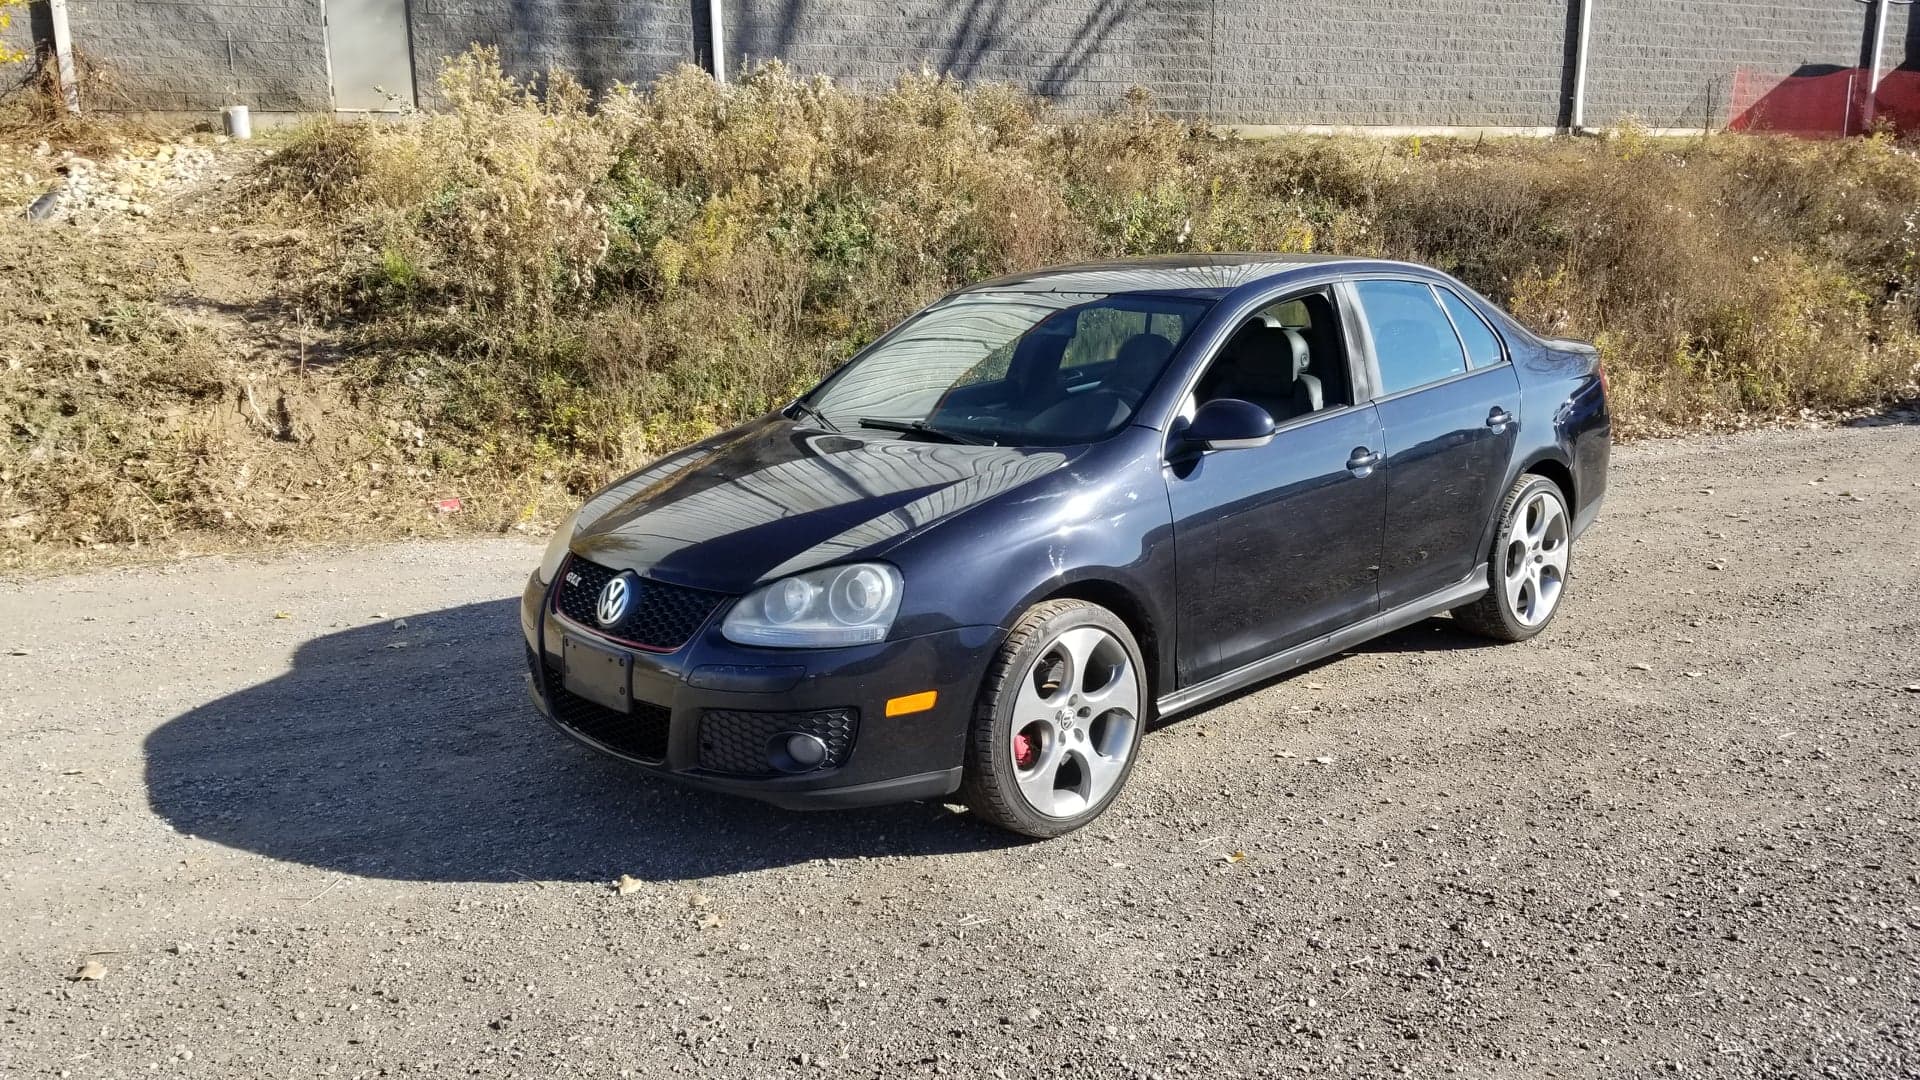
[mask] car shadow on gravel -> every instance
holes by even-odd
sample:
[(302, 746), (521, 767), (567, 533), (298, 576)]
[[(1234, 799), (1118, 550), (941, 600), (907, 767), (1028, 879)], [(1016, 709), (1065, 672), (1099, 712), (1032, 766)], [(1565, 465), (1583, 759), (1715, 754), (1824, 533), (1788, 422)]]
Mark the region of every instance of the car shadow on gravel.
[(180, 832), (273, 858), (364, 876), (423, 881), (610, 880), (622, 874), (659, 881), (709, 877), (827, 858), (936, 854), (1004, 847), (1018, 841), (940, 805), (918, 804), (862, 811), (795, 814), (733, 797), (690, 792), (578, 747), (539, 720), (527, 698), (515, 600), (502, 600), (407, 616), (404, 628), (387, 621), (319, 636), (299, 646), (289, 672), (170, 719), (146, 740), (146, 781), (153, 810)]

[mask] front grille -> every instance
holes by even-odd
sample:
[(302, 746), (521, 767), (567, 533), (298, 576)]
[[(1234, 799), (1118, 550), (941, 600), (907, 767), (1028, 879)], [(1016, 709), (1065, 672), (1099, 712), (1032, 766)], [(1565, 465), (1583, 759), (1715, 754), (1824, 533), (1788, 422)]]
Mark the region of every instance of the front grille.
[[(620, 754), (654, 763), (663, 761), (667, 752), (671, 714), (668, 708), (635, 699), (631, 713), (622, 713), (576, 695), (565, 689), (561, 670), (550, 663), (543, 663), (547, 701), (556, 722)], [(529, 649), (529, 662), (534, 661)]]
[(568, 558), (553, 596), (556, 609), (574, 622), (597, 630), (626, 643), (652, 650), (674, 651), (686, 643), (725, 598), (723, 594), (666, 583), (637, 575), (633, 578), (635, 589), (624, 618), (612, 627), (602, 627), (597, 618), (597, 605), (602, 588), (619, 572), (574, 555)]
[(765, 712), (722, 710), (703, 711), (699, 731), (699, 767), (712, 772), (743, 776), (766, 776), (782, 774), (769, 762), (768, 743), (775, 734), (784, 732), (810, 734), (820, 738), (827, 748), (827, 756), (820, 769), (833, 768), (844, 763), (851, 751), (857, 729), (857, 712), (851, 708), (805, 712)]

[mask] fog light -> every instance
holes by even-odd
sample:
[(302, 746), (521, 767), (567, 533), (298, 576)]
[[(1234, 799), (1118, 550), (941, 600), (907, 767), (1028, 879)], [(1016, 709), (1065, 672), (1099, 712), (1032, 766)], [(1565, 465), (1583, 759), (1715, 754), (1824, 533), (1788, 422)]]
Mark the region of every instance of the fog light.
[(817, 769), (826, 761), (829, 753), (827, 745), (817, 736), (805, 733), (784, 732), (774, 735), (768, 742), (768, 760), (773, 767), (783, 772), (798, 773)]

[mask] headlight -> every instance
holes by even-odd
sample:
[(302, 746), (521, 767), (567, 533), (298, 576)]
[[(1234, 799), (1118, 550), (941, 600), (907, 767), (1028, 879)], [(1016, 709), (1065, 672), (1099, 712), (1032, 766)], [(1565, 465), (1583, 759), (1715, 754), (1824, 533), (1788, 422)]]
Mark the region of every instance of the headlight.
[(569, 546), (577, 526), (579, 512), (577, 508), (565, 518), (550, 540), (542, 559), (539, 570), (539, 579), (543, 585), (550, 584), (569, 552)]
[(784, 647), (840, 646), (884, 641), (900, 604), (902, 581), (897, 570), (885, 564), (865, 563), (814, 570), (774, 582), (747, 595), (733, 607), (721, 626), (725, 637), (739, 644)]

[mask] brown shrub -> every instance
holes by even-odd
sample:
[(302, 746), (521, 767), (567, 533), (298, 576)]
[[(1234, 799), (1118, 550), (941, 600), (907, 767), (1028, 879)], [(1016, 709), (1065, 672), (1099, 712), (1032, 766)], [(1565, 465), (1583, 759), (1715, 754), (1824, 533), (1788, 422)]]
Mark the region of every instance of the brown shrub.
[(492, 53), (478, 50), (449, 64), (442, 87), (449, 111), (375, 128), (327, 123), (300, 135), (264, 173), (273, 191), (343, 209), (319, 288), (333, 312), (355, 316), (364, 391), (378, 396), (423, 355), (452, 382), (426, 406), (446, 429), (522, 438), (525, 456), (589, 479), (780, 402), (914, 307), (958, 285), (1002, 272), (1075, 259), (1173, 251), (1313, 250), (1412, 258), (1452, 271), (1544, 332), (1598, 341), (1612, 370), (1624, 432), (1871, 404), (1912, 384), (1916, 352), (1914, 218), (1920, 210), (1920, 175), (1909, 152), (1881, 139), (1815, 145), (1734, 136), (1675, 143), (1625, 128), (1615, 139), (1466, 141), (1295, 137), (1247, 144), (1163, 115), (1137, 93), (1103, 116), (1066, 123), (1018, 92), (918, 74), (866, 95), (766, 64), (725, 88), (688, 67), (642, 91), (619, 87), (594, 102), (571, 80), (551, 75), (542, 94), (503, 76)]

